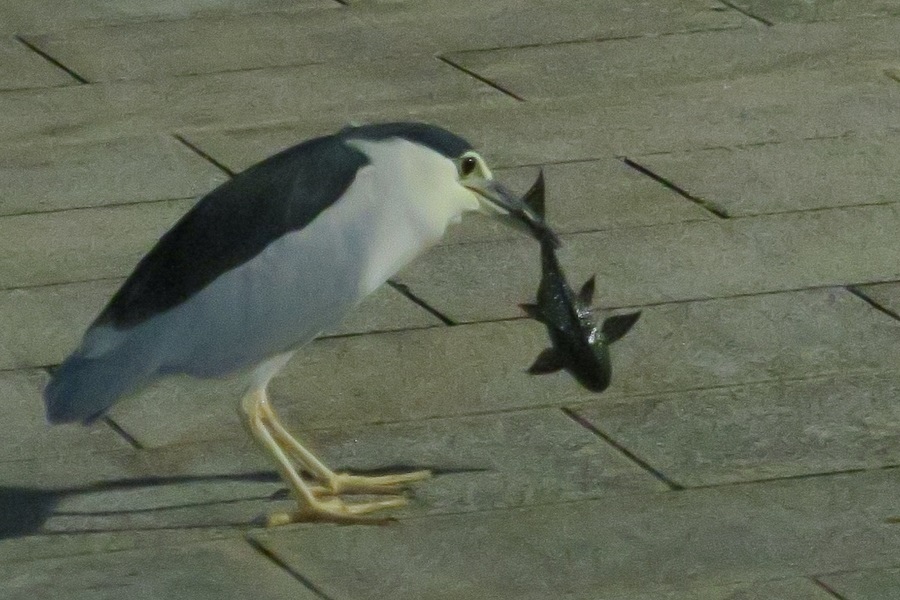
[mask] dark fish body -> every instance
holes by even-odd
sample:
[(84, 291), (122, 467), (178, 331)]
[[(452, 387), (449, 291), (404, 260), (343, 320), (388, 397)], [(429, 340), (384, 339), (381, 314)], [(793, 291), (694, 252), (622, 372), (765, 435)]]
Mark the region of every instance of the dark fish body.
[[(546, 326), (552, 345), (541, 353), (528, 370), (533, 374), (551, 373), (563, 369), (570, 373), (585, 388), (594, 392), (603, 392), (611, 383), (611, 363), (609, 346), (628, 332), (640, 316), (640, 312), (609, 317), (598, 327), (590, 307), (594, 292), (595, 278), (589, 279), (577, 294), (569, 286), (555, 253), (556, 240), (549, 236), (542, 236), (541, 241), (541, 255), (542, 273), (535, 304), (521, 305), (527, 314)], [(543, 212), (543, 178), (540, 176), (525, 198), (528, 203)]]

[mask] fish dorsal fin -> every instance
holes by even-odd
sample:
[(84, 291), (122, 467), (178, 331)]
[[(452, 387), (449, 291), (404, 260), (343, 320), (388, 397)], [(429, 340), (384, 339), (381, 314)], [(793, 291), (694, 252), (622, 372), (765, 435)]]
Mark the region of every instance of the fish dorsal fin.
[(521, 309), (525, 312), (527, 316), (531, 318), (540, 322), (544, 322), (544, 318), (539, 306), (536, 304), (528, 303), (524, 303), (519, 305)]
[(578, 294), (578, 301), (586, 307), (589, 307), (592, 303), (595, 291), (596, 277), (593, 276), (585, 282)]
[(547, 348), (539, 354), (533, 364), (529, 367), (528, 372), (531, 374), (546, 374), (555, 372), (561, 370), (563, 366), (562, 358), (556, 350), (552, 348)]
[(605, 319), (602, 325), (602, 332), (607, 342), (612, 343), (624, 336), (633, 326), (637, 321), (641, 315), (641, 311), (620, 315), (616, 315)]
[(538, 216), (542, 219), (545, 217), (545, 183), (542, 168), (537, 178), (523, 198), (523, 202)]

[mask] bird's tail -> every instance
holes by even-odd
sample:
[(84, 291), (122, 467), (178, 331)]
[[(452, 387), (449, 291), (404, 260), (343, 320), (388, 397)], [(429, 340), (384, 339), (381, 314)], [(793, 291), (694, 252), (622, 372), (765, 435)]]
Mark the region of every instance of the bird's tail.
[(88, 423), (99, 417), (121, 397), (142, 387), (146, 380), (146, 371), (137, 364), (116, 360), (115, 356), (91, 358), (84, 358), (76, 352), (62, 363), (53, 373), (50, 381), (44, 391), (44, 398), (47, 418), (50, 424), (76, 422)]

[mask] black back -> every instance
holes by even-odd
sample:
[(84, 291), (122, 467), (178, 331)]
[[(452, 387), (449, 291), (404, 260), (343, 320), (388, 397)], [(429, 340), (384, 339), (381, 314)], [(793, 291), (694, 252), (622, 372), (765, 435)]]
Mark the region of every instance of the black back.
[(423, 145), (449, 157), (457, 157), (471, 147), (468, 142), (441, 128), (419, 123), (390, 123), (347, 128), (337, 134), (313, 139), (283, 151), (247, 169), (205, 196), (168, 231), (142, 260), (98, 317), (94, 325), (110, 324), (120, 328), (130, 327), (184, 302), (222, 274), (252, 259), (270, 243), (290, 232), (300, 230), (341, 197), (354, 180), (357, 172), (369, 162), (365, 154), (348, 144), (353, 139), (380, 140), (397, 137)]

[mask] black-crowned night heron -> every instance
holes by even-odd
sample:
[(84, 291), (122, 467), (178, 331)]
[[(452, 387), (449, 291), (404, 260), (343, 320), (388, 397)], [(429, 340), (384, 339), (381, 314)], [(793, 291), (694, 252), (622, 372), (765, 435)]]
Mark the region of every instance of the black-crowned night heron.
[[(141, 261), (87, 331), (79, 348), (55, 371), (44, 393), (48, 418), (52, 423), (92, 421), (123, 397), (170, 375), (185, 374), (205, 379), (245, 372), (249, 385), (240, 405), (254, 438), (271, 455), (299, 502), (297, 512), (270, 516), (270, 524), (307, 520), (351, 522), (371, 520), (367, 512), (405, 504), (404, 485), (429, 476), (427, 471), (371, 477), (334, 473), (285, 430), (266, 398), (267, 384), (298, 348), (339, 323), (350, 310), (416, 256), (439, 240), (447, 227), (467, 211), (483, 211), (538, 234), (547, 230), (540, 216), (495, 181), (485, 162), (465, 140), (439, 127), (415, 123), (392, 123), (345, 128), (336, 134), (309, 140), (252, 166), (204, 197), (171, 229)], [(341, 493), (389, 494), (378, 501), (349, 503), (340, 498)], [(298, 467), (311, 474), (319, 485), (311, 485), (301, 477)]]

